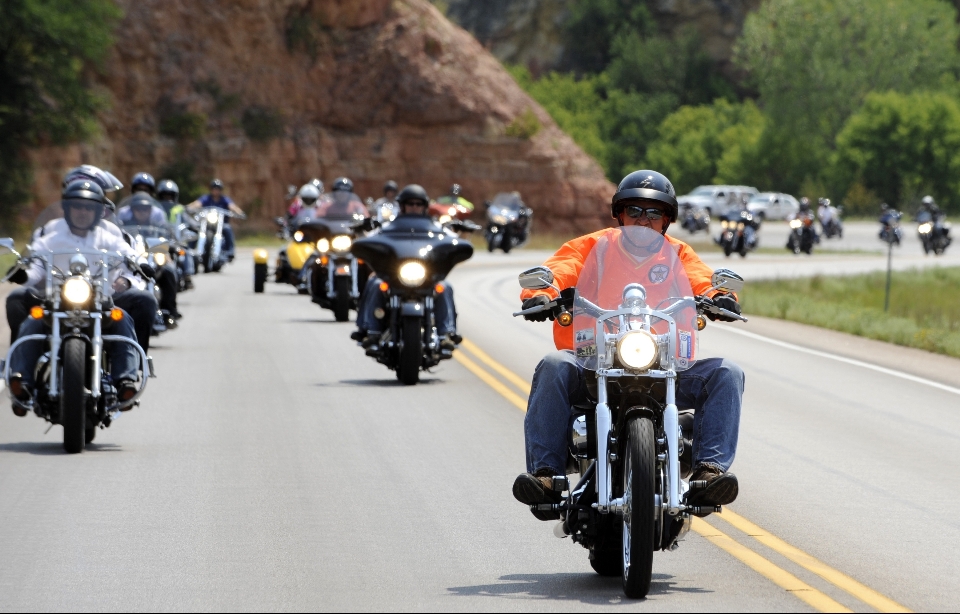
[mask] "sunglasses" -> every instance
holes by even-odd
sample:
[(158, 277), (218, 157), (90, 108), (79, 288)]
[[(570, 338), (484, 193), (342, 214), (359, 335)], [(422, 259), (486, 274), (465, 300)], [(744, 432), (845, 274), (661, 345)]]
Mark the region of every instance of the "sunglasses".
[(408, 200), (401, 203), (405, 206), (412, 207), (425, 207), (428, 205), (424, 201), (420, 200)]
[(648, 220), (654, 221), (662, 219), (665, 213), (661, 208), (646, 208), (636, 205), (625, 206), (624, 211), (628, 217), (635, 219), (641, 218), (645, 214)]
[(88, 212), (96, 212), (101, 210), (102, 206), (94, 204), (71, 204), (69, 208), (76, 210), (82, 210)]

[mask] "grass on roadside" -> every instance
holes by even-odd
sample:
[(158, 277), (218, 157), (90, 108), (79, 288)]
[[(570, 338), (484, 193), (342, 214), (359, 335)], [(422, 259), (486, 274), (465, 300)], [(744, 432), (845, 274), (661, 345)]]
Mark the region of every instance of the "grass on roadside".
[(889, 313), (883, 311), (885, 280), (884, 272), (852, 276), (763, 281), (748, 284), (741, 295), (744, 313), (789, 320), (952, 356), (960, 358), (960, 267), (905, 271), (893, 273)]

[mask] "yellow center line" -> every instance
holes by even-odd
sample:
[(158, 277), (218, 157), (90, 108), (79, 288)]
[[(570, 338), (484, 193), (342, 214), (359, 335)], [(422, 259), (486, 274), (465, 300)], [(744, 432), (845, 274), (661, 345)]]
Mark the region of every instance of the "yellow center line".
[(493, 359), (471, 341), (463, 339), (461, 346), (466, 349), (482, 362), (499, 374), (527, 395), (529, 395), (531, 386), (525, 379), (517, 375)]
[(827, 581), (881, 612), (911, 612), (907, 608), (845, 574), (837, 570), (764, 530), (755, 524), (728, 509), (724, 509), (723, 513), (714, 516), (719, 518), (800, 566), (814, 573)]
[(706, 539), (778, 586), (791, 593), (812, 607), (822, 612), (853, 612), (851, 610), (753, 551), (737, 542), (732, 538), (699, 518), (694, 518), (692, 529)]
[(481, 367), (461, 352), (454, 352), (453, 357), (480, 379), (504, 397), (522, 411), (526, 412), (526, 399), (518, 395), (487, 372)]
[[(718, 517), (800, 566), (810, 571), (859, 600), (882, 612), (910, 612), (910, 610), (767, 532), (726, 508)], [(733, 556), (761, 575), (793, 594), (815, 609), (826, 612), (851, 612), (848, 608), (798, 578), (701, 519), (695, 518), (692, 526), (693, 530), (715, 545)], [(527, 400), (513, 391), (462, 352), (455, 352), (453, 357), (481, 380), (522, 411), (526, 411)], [(465, 339), (461, 345), (494, 371), (528, 394), (530, 387), (527, 382), (496, 361), (471, 342)]]

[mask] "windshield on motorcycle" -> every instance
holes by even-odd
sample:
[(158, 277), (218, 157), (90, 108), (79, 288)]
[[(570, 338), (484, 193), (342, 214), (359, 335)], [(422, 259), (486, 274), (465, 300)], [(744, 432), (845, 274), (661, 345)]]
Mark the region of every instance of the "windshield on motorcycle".
[(358, 195), (351, 192), (337, 191), (330, 194), (329, 201), (317, 209), (316, 216), (332, 219), (354, 219), (361, 220), (369, 215), (367, 209)]
[[(586, 260), (577, 284), (573, 326), (574, 345), (578, 363), (587, 369), (631, 367), (640, 371), (632, 362), (625, 362), (619, 354), (622, 337), (632, 331), (645, 331), (651, 335), (657, 347), (650, 346), (650, 369), (686, 370), (696, 362), (698, 343), (697, 311), (691, 284), (676, 251), (660, 233), (644, 227), (631, 226), (610, 229), (601, 236)], [(613, 313), (597, 313), (596, 307), (604, 311)]]
[(524, 206), (519, 194), (517, 193), (500, 193), (491, 202), (487, 211), (489, 219), (497, 223), (503, 224), (514, 221), (519, 217), (520, 213)]

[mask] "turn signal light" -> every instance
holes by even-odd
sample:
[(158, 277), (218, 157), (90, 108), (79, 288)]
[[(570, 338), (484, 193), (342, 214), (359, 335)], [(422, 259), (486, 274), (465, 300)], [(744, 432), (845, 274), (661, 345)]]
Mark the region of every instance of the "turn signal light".
[(362, 265), (364, 264), (364, 260), (362, 259), (357, 259), (357, 261), (358, 265)]
[(114, 321), (118, 322), (122, 320), (124, 316), (122, 309), (114, 307), (110, 311), (110, 319)]
[(381, 281), (379, 285), (379, 288), (381, 292), (387, 292), (389, 288), (389, 286), (387, 282), (383, 281)]
[(557, 317), (557, 321), (559, 325), (565, 327), (571, 325), (573, 321), (573, 317), (571, 313), (567, 311), (562, 311)]
[(30, 310), (30, 316), (35, 319), (40, 319), (44, 316), (44, 311), (42, 306), (33, 306)]
[(329, 260), (328, 259), (325, 255), (321, 259), (321, 264), (325, 266), (327, 265)]
[(435, 293), (440, 294), (444, 293), (445, 289), (443, 285), (438, 283), (435, 287)]
[(696, 319), (696, 323), (698, 331), (704, 330), (707, 324), (706, 320), (703, 315), (698, 315)]

